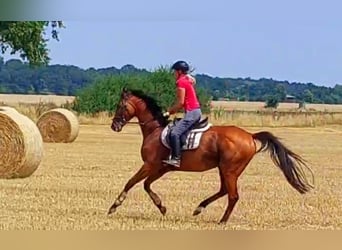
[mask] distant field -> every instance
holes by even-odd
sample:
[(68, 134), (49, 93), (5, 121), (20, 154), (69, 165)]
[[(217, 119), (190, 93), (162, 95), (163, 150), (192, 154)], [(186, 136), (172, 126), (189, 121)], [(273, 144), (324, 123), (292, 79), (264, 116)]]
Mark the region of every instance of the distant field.
[[(280, 103), (276, 112), (264, 108), (264, 102), (249, 102), (227, 101), (212, 101), (212, 111), (209, 115), (212, 123), (217, 124), (226, 124), (251, 127), (258, 126), (283, 127), (283, 126), (302, 127), (309, 127), (331, 125), (342, 125), (342, 105), (314, 104), (306, 104), (306, 112), (302, 112), (298, 108), (299, 103)], [(67, 102), (72, 102), (75, 97), (71, 96), (43, 95), (22, 95), (0, 94), (0, 105), (11, 106), (17, 109), (18, 111), (36, 121), (41, 114), (46, 111), (59, 106)], [(91, 115), (79, 114), (79, 120), (81, 124), (110, 124), (113, 117), (106, 112), (102, 112), (95, 115)], [(182, 116), (182, 114), (177, 114), (177, 116)]]
[[(257, 110), (264, 109), (265, 102), (250, 102), (228, 101), (213, 101), (211, 105), (215, 108), (219, 108), (220, 107), (226, 109), (233, 110), (231, 109), (248, 110)], [(306, 104), (306, 109), (313, 109), (319, 111), (342, 111), (342, 105), (328, 104)], [(297, 103), (279, 103), (278, 110), (291, 110), (298, 109), (299, 104)]]
[(73, 96), (67, 96), (47, 95), (34, 95), (14, 94), (0, 94), (0, 103), (4, 103), (9, 105), (13, 105), (21, 103), (24, 104), (33, 104), (42, 102), (43, 103), (50, 103), (48, 102), (55, 103), (56, 105), (60, 105), (63, 104), (67, 102), (71, 102), (73, 101), (75, 97)]
[[(9, 94), (0, 94), (0, 103), (4, 103), (10, 105), (23, 104), (46, 103), (54, 103), (58, 106), (67, 102), (72, 102), (75, 97), (73, 96), (68, 96), (46, 95), (31, 95)], [(243, 110), (247, 111), (258, 110), (264, 109), (265, 102), (250, 102), (228, 101), (212, 101), (212, 108), (220, 108), (231, 110)], [(306, 104), (306, 109), (313, 109), (319, 111), (336, 111), (334, 112), (342, 111), (342, 105), (318, 104)], [(277, 110), (291, 110), (298, 109), (298, 103), (280, 103)]]

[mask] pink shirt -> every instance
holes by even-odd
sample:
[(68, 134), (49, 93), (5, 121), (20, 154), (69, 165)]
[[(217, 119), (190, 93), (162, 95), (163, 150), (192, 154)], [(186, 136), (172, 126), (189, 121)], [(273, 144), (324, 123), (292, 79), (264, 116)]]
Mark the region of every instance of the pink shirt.
[(184, 75), (183, 74), (176, 82), (176, 84), (178, 88), (184, 88), (185, 90), (185, 96), (184, 105), (183, 107), (185, 111), (190, 111), (195, 109), (200, 108), (200, 106), (192, 81), (188, 76)]

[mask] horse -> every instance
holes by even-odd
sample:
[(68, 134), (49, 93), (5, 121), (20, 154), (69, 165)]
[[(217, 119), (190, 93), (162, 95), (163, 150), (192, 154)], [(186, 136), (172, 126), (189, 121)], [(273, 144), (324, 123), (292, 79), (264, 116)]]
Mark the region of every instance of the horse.
[[(263, 131), (252, 134), (239, 127), (231, 125), (213, 125), (208, 121), (208, 117), (200, 119), (190, 130), (182, 141), (182, 148), (181, 163), (178, 168), (161, 162), (170, 156), (170, 149), (167, 138), (170, 131), (179, 118), (172, 121), (168, 117), (164, 117), (162, 109), (154, 98), (140, 90), (123, 88), (112, 120), (111, 129), (116, 132), (120, 132), (123, 128), (133, 117), (137, 118), (143, 138), (140, 152), (143, 163), (140, 169), (128, 180), (110, 208), (107, 214), (113, 214), (126, 198), (130, 189), (144, 179), (143, 187), (162, 215), (166, 215), (166, 208), (159, 197), (151, 188), (151, 184), (170, 171), (180, 171), (203, 172), (211, 169), (218, 168), (220, 180), (220, 188), (218, 192), (203, 200), (193, 212), (193, 216), (200, 214), (208, 205), (227, 194), (228, 202), (225, 211), (218, 224), (226, 224), (239, 198), (237, 183), (239, 177), (256, 154), (268, 150), (271, 158), (274, 163), (282, 172), (289, 184), (302, 195), (308, 192), (315, 187), (308, 182), (302, 167), (308, 168), (312, 172), (303, 158), (286, 147), (279, 138), (267, 131)], [(259, 141), (260, 149), (256, 148)]]

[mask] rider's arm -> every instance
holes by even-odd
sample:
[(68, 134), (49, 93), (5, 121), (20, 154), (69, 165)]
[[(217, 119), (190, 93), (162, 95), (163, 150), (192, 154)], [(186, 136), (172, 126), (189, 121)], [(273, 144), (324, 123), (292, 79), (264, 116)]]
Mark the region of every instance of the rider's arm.
[(173, 106), (168, 109), (169, 114), (173, 114), (178, 112), (183, 106), (185, 97), (185, 89), (179, 86), (177, 86), (177, 98), (176, 102)]

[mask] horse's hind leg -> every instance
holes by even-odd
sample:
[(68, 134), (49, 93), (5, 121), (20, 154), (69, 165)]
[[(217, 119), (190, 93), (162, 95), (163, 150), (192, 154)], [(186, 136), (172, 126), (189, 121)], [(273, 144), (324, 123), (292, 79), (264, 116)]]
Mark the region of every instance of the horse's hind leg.
[(204, 200), (200, 203), (193, 213), (193, 216), (195, 216), (199, 214), (211, 203), (222, 197), (226, 194), (227, 194), (227, 190), (225, 184), (225, 182), (220, 168), (219, 171), (219, 172), (221, 184), (220, 190), (218, 192)]
[(237, 186), (237, 182), (238, 176), (233, 172), (225, 172), (224, 174), (223, 172), (224, 179), (226, 186), (228, 194), (228, 202), (227, 207), (224, 214), (219, 223), (220, 224), (225, 224), (228, 220), (235, 206), (239, 199), (239, 196)]
[(155, 172), (150, 175), (144, 182), (144, 189), (148, 194), (149, 196), (162, 214), (163, 215), (167, 214), (166, 213), (166, 207), (163, 206), (160, 198), (157, 194), (152, 191), (151, 186), (152, 183), (160, 178), (166, 173), (170, 171), (170, 168), (166, 167), (167, 166), (163, 166)]
[(251, 157), (248, 158), (248, 159), (243, 162), (241, 162), (233, 164), (229, 164), (225, 165), (221, 164), (220, 166), (222, 173), (222, 174), (227, 191), (228, 195), (228, 203), (225, 211), (219, 223), (220, 224), (225, 224), (228, 220), (235, 206), (239, 199), (239, 197), (237, 185), (238, 178), (246, 167), (251, 159)]
[(235, 206), (239, 199), (237, 184), (238, 179), (241, 174), (247, 166), (252, 158), (254, 153), (254, 148), (251, 148), (250, 152), (245, 152), (244, 157), (239, 159), (228, 159), (230, 158), (223, 155), (219, 164), (219, 167), (222, 172), (223, 179), (228, 195), (228, 203), (225, 211), (219, 223), (220, 224), (225, 224), (228, 220)]

